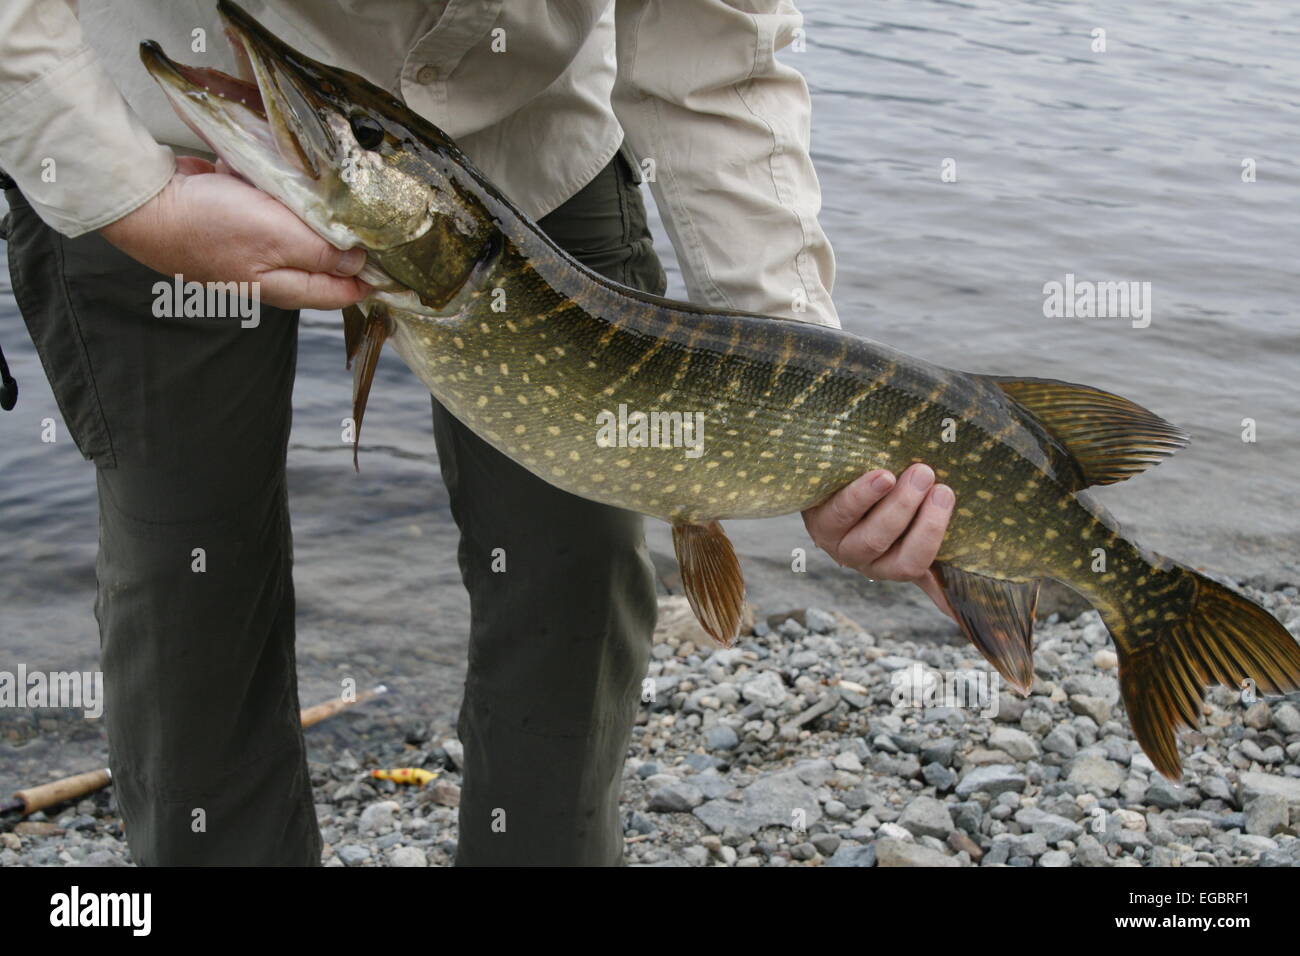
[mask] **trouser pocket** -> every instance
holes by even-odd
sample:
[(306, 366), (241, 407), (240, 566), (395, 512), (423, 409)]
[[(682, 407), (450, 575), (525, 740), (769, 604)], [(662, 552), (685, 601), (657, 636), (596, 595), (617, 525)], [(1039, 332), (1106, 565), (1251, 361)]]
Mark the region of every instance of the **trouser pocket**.
[(63, 236), (45, 224), (16, 189), (6, 191), (11, 213), (7, 216), (9, 269), (14, 297), (40, 359), (68, 431), (83, 456), (102, 468), (115, 466), (113, 445), (88, 355), (80, 319), (70, 301), (63, 278)]

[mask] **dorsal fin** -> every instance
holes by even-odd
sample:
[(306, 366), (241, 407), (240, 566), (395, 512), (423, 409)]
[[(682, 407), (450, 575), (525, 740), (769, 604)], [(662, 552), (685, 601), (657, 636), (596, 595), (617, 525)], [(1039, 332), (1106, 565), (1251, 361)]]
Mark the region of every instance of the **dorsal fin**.
[(1092, 387), (1048, 379), (985, 376), (1028, 412), (1061, 443), (1077, 462), (1084, 478), (1083, 487), (1116, 483), (1140, 473), (1186, 445), (1189, 437), (1184, 431), (1127, 399)]

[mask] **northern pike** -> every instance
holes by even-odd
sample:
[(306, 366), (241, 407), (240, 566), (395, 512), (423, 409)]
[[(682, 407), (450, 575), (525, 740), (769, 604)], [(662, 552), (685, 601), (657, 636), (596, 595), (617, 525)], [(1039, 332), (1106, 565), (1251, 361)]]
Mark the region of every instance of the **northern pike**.
[[(1137, 739), (1158, 771), (1174, 779), (1182, 772), (1175, 731), (1198, 726), (1206, 688), (1215, 684), (1281, 694), (1300, 686), (1300, 647), (1267, 610), (1196, 571), (1132, 543), (1084, 489), (1122, 481), (1159, 462), (1187, 442), (1184, 432), (1129, 400), (1095, 388), (1047, 379), (980, 375), (944, 368), (851, 334), (791, 319), (700, 307), (631, 290), (596, 274), (561, 250), (486, 179), (445, 133), (367, 79), (303, 56), (226, 0), (218, 5), (240, 64), (240, 77), (174, 63), (153, 43), (142, 44), (141, 57), (180, 115), (239, 176), (281, 201), (334, 247), (365, 249), (373, 295), (344, 314), (347, 355), (354, 368), (354, 418), (359, 429), (380, 349), (387, 341), (451, 414), (511, 459), (566, 492), (669, 521), (688, 599), (704, 629), (725, 645), (738, 634), (744, 590), (739, 562), (719, 520), (769, 517), (807, 510), (870, 469), (899, 470), (924, 460), (957, 497), (935, 569), (962, 630), (998, 672), (1025, 694), (1033, 681), (1032, 632), (1040, 580), (1052, 578), (1077, 591), (1099, 611), (1117, 647), (1121, 693)], [(697, 425), (689, 454), (630, 437), (639, 427), (688, 420)]]

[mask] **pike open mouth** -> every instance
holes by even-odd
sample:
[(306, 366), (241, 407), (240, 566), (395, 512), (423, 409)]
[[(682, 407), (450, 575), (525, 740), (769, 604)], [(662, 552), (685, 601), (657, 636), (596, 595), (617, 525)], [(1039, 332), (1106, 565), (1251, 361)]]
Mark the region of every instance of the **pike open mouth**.
[[(209, 67), (190, 66), (172, 60), (154, 40), (140, 45), (141, 61), (182, 121), (222, 160), (230, 173), (280, 202), (329, 243), (341, 250), (366, 244), (351, 224), (338, 214), (341, 195), (347, 192), (340, 166), (340, 130), (346, 136), (348, 121), (328, 95), (332, 83), (328, 70), (284, 44), (228, 0), (217, 4), (231, 47), (236, 75)], [(396, 288), (392, 279), (368, 264), (360, 277), (374, 287)]]
[(283, 99), (282, 80), (265, 60), (255, 64), (244, 40), (234, 26), (228, 24), (225, 32), (236, 58), (238, 77), (214, 68), (191, 66), (172, 60), (155, 41), (144, 41), (139, 52), (146, 68), (160, 84), (182, 121), (234, 170), (248, 179), (248, 157), (238, 155), (252, 145), (277, 157), (286, 168), (282, 171), (315, 179), (318, 174), (293, 124), (287, 121), (284, 108), (268, 100)]
[(217, 111), (210, 101), (214, 99), (245, 108), (252, 117), (267, 125), (268, 118), (260, 87), (252, 79), (251, 65), (242, 43), (228, 32), (240, 64), (240, 70), (248, 74), (247, 78), (234, 76), (214, 68), (189, 66), (171, 59), (156, 41), (150, 40), (141, 43), (140, 52), (142, 61), (173, 102), (181, 119), (219, 155), (221, 151), (202, 124), (195, 121), (188, 109), (178, 108), (182, 105), (174, 102), (176, 97), (190, 99), (199, 110), (208, 105), (210, 113)]
[(209, 94), (245, 106), (265, 120), (266, 112), (260, 89), (255, 81), (251, 63), (244, 44), (233, 32), (227, 30), (226, 34), (238, 60), (240, 76), (233, 76), (214, 68), (192, 67), (169, 59), (156, 42), (148, 41), (143, 45), (193, 87), (192, 95)]

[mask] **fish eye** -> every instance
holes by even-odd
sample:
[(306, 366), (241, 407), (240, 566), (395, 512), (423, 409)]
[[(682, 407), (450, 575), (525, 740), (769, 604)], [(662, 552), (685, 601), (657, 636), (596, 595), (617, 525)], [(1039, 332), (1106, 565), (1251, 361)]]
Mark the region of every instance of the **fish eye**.
[(350, 120), (351, 130), (359, 146), (367, 150), (375, 150), (381, 145), (384, 139), (384, 130), (377, 122), (364, 115), (355, 115)]

